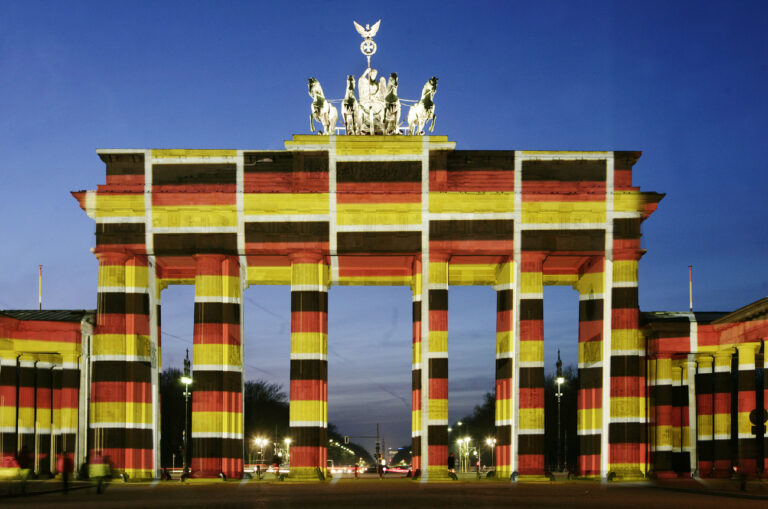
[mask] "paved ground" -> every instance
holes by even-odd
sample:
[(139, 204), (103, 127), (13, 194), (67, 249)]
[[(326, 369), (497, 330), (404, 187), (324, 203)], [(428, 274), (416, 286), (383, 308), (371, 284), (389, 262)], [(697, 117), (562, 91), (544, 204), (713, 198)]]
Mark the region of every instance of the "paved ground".
[(721, 490), (709, 491), (699, 483), (668, 483), (663, 487), (647, 485), (603, 484), (585, 481), (568, 481), (553, 483), (511, 483), (492, 481), (464, 481), (436, 484), (423, 484), (407, 479), (367, 479), (357, 480), (344, 478), (334, 482), (321, 484), (296, 484), (288, 482), (262, 481), (199, 482), (111, 483), (100, 496), (94, 488), (84, 483), (74, 483), (66, 496), (58, 490), (60, 483), (53, 481), (30, 482), (28, 489), (39, 494), (3, 498), (0, 502), (1, 507), (98, 507), (102, 508), (143, 507), (277, 508), (444, 508), (548, 507), (555, 508), (623, 508), (628, 507), (694, 509), (745, 507), (768, 508), (768, 494), (762, 485), (752, 485), (747, 493), (737, 492), (739, 486), (734, 486), (732, 491)]

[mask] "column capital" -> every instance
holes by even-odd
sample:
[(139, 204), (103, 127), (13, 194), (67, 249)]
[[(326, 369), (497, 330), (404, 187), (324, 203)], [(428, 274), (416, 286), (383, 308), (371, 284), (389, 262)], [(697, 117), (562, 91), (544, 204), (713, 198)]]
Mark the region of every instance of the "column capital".
[(117, 249), (110, 247), (98, 247), (91, 250), (100, 263), (104, 263), (105, 262), (112, 265), (123, 264), (132, 257), (134, 256), (134, 253), (129, 250)]
[(289, 258), (292, 263), (319, 263), (323, 261), (324, 255), (319, 251), (301, 251), (299, 252), (293, 252), (289, 254)]
[(449, 262), (450, 258), (451, 258), (451, 254), (447, 252), (437, 251), (430, 251), (429, 256), (429, 262)]
[(626, 248), (614, 248), (613, 253), (613, 257), (614, 261), (619, 260), (630, 260), (639, 261), (643, 257), (646, 252), (646, 249)]
[(753, 342), (751, 343), (743, 343), (735, 345), (735, 347), (740, 354), (743, 352), (747, 353), (751, 353), (753, 355), (758, 353), (761, 347), (761, 342)]

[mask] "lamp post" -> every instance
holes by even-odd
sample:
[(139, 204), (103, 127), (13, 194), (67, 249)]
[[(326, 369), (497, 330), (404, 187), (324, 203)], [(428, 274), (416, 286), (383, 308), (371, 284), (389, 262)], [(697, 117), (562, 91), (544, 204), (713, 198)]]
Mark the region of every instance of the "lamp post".
[(261, 479), (261, 466), (263, 463), (263, 450), (265, 445), (267, 445), (268, 441), (266, 438), (258, 437), (254, 439), (255, 446), (259, 447), (260, 452), (259, 457), (259, 462), (257, 466), (257, 473), (258, 479)]
[(561, 387), (565, 380), (562, 374), (562, 362), (560, 358), (560, 351), (558, 348), (558, 358), (556, 364), (556, 376), (557, 390), (556, 394), (557, 400), (557, 467), (559, 471), (563, 470), (561, 459), (561, 402), (562, 394)]
[(185, 401), (185, 415), (184, 444), (183, 475), (188, 475), (189, 473), (190, 462), (189, 445), (189, 400), (191, 393), (188, 388), (192, 383), (192, 381), (190, 369), (191, 365), (188, 354), (188, 350), (187, 348), (184, 363), (184, 375), (180, 378), (185, 387), (183, 394)]
[(285, 446), (286, 460), (285, 458), (286, 466), (286, 467), (290, 467), (290, 450), (291, 438), (285, 438), (284, 440)]
[(490, 438), (490, 437), (486, 439), (486, 443), (489, 447), (491, 451), (491, 464), (494, 468), (495, 470), (494, 455), (495, 451), (496, 439), (494, 438)]

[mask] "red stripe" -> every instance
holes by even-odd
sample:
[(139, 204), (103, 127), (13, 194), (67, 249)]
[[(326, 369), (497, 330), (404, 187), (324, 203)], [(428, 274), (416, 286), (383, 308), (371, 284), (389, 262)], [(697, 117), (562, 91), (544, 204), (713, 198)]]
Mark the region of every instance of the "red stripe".
[(239, 277), (240, 273), (239, 263), (237, 257), (229, 256), (224, 256), (213, 254), (206, 254), (202, 255), (196, 255), (196, 275), (226, 276), (235, 277)]
[(97, 403), (118, 402), (151, 403), (152, 399), (151, 384), (138, 382), (92, 382), (91, 387), (91, 402)]
[(98, 324), (95, 333), (98, 334), (126, 334), (149, 335), (149, 316), (142, 314), (115, 314), (99, 313), (97, 317)]
[(327, 254), (329, 250), (329, 243), (324, 241), (322, 242), (262, 242), (246, 243), (246, 249), (249, 255), (266, 254), (270, 255), (281, 254), (287, 255), (297, 251), (312, 251)]
[(638, 329), (639, 313), (639, 309), (635, 307), (632, 308), (614, 308), (612, 311), (612, 321), (611, 325), (612, 329)]
[(152, 185), (153, 204), (155, 197), (162, 193), (172, 194), (186, 194), (190, 205), (197, 201), (204, 194), (228, 194), (231, 196), (233, 205), (236, 195), (236, 184), (191, 184), (167, 185)]
[(543, 320), (520, 320), (520, 341), (544, 341), (543, 332)]
[(544, 473), (544, 454), (522, 454), (518, 456), (518, 473), (521, 475), (540, 475)]
[(293, 193), (297, 192), (306, 193), (325, 193), (329, 192), (329, 176), (328, 172), (305, 172), (295, 171), (290, 173), (276, 172), (266, 172), (250, 173), (246, 172), (244, 176), (244, 193)]
[(496, 379), (496, 397), (497, 401), (508, 400), (513, 399), (513, 378), (505, 378), (503, 379)]
[(239, 324), (203, 323), (195, 323), (193, 329), (194, 344), (227, 345), (241, 346), (241, 338), (241, 328)]
[(603, 321), (601, 320), (594, 320), (592, 321), (579, 321), (579, 342), (583, 343), (591, 341), (602, 341)]
[(103, 461), (95, 459), (94, 449), (90, 451), (92, 460), (91, 463), (100, 463), (105, 462), (111, 465), (112, 468), (121, 470), (128, 469), (153, 470), (153, 453), (152, 449), (120, 449), (113, 448), (101, 450)]
[(152, 197), (152, 206), (183, 206), (187, 205), (191, 206), (218, 205), (236, 205), (236, 193), (234, 189), (223, 192), (216, 190), (207, 191), (203, 189), (199, 190), (184, 189), (184, 192), (176, 192), (172, 190), (164, 190), (158, 191), (157, 188), (167, 186), (154, 186)]
[(437, 241), (430, 241), (430, 250), (437, 251), (449, 252), (453, 254), (463, 254), (467, 255), (474, 254), (486, 254), (490, 252), (501, 254), (506, 254), (514, 251), (514, 241), (511, 239), (507, 240), (459, 240)]
[[(417, 182), (359, 182), (351, 183), (345, 182), (337, 183), (337, 198), (340, 203), (344, 203), (347, 198), (354, 200), (354, 195), (389, 194), (412, 195), (407, 199), (413, 199), (413, 196), (420, 196), (421, 192), (421, 181)], [(359, 202), (351, 201), (345, 203), (361, 203)]]
[(421, 410), (421, 391), (422, 390), (418, 389), (416, 390), (412, 390), (412, 410)]
[(447, 469), (448, 447), (447, 445), (433, 445), (429, 444), (428, 447), (428, 466), (433, 467), (441, 466)]
[(242, 395), (240, 392), (218, 391), (194, 391), (192, 401), (192, 410), (193, 414), (197, 412), (221, 412), (242, 414)]
[(431, 331), (448, 331), (448, 310), (429, 310), (429, 325)]
[[(514, 191), (514, 171), (493, 170), (451, 171), (437, 169), (430, 171), (430, 189), (435, 189), (451, 191)], [(439, 179), (444, 178), (442, 182)]]
[(578, 470), (581, 475), (591, 475), (600, 474), (600, 455), (579, 455), (578, 460)]
[(532, 409), (537, 408), (544, 409), (544, 388), (521, 388), (519, 391), (519, 407), (522, 408)]
[(291, 332), (306, 332), (327, 333), (328, 329), (328, 324), (327, 313), (324, 312), (294, 311), (291, 314)]
[(138, 174), (136, 175), (107, 175), (106, 180), (107, 186), (111, 189), (115, 189), (122, 186), (129, 187), (142, 187), (141, 192), (143, 192), (143, 186), (145, 182), (145, 178), (144, 174)]
[(429, 398), (432, 399), (440, 399), (447, 400), (449, 387), (448, 386), (448, 379), (442, 378), (429, 378), (429, 391), (430, 389)]
[(513, 320), (514, 314), (512, 309), (507, 311), (497, 311), (497, 323), (496, 328), (497, 332), (509, 332), (513, 330)]
[(193, 478), (217, 478), (222, 471), (228, 478), (237, 479), (241, 477), (243, 469), (242, 458), (200, 458), (192, 457), (191, 462), (191, 467)]
[(595, 388), (593, 389), (579, 389), (578, 394), (578, 402), (577, 406), (579, 410), (595, 409), (602, 408), (602, 388)]
[(496, 445), (495, 448), (495, 456), (494, 461), (496, 466), (511, 466), (511, 445)]
[(318, 446), (292, 446), (290, 449), (290, 461), (291, 467), (316, 467), (325, 468), (326, 466), (325, 462), (326, 448)]
[(323, 380), (305, 380), (290, 380), (290, 401), (327, 401), (327, 381)]
[(623, 397), (637, 397), (641, 396), (645, 381), (644, 377), (636, 376), (628, 376), (626, 377), (611, 377), (611, 388), (610, 392), (612, 398)]

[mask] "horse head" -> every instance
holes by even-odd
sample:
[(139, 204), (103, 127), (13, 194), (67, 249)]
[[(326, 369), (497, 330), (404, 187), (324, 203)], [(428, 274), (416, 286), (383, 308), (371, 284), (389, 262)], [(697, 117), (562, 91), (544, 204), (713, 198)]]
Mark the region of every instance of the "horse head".
[(355, 89), (355, 79), (353, 75), (348, 75), (347, 80), (347, 89), (348, 93), (351, 92), (353, 93)]
[(318, 82), (315, 78), (311, 77), (308, 80), (308, 85), (309, 95), (314, 98), (314, 90)]
[(397, 73), (392, 72), (390, 75), (388, 83), (388, 88), (391, 89), (397, 89), (399, 83)]
[(429, 83), (431, 87), (433, 92), (437, 91), (436, 90), (438, 79), (438, 78), (434, 76), (429, 80), (428, 84)]

